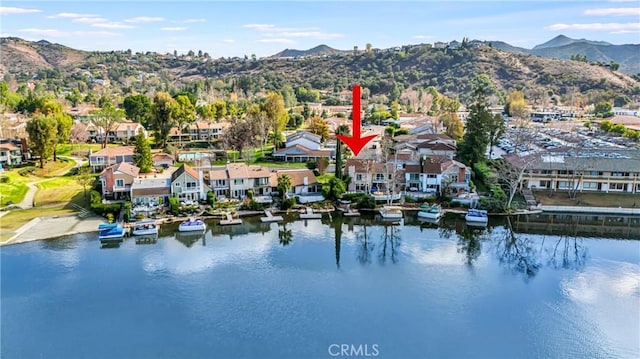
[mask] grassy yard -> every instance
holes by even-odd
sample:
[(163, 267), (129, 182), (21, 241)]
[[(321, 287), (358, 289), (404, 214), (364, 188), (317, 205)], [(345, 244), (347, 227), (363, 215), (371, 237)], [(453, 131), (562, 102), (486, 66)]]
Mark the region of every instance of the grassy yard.
[(318, 183), (325, 184), (323, 183), (328, 183), (331, 178), (335, 177), (336, 176), (332, 173), (325, 173), (324, 175), (316, 176)]
[(81, 185), (76, 180), (74, 176), (64, 176), (36, 184), (39, 189), (34, 199), (38, 206), (60, 203), (67, 203), (71, 201), (80, 194), (82, 197), (83, 190)]
[(559, 205), (574, 206), (579, 205), (584, 206), (607, 207), (640, 207), (640, 195), (636, 194), (607, 193), (577, 193), (575, 200), (570, 199), (567, 192), (554, 192), (550, 198), (548, 191), (535, 191), (534, 194), (538, 202), (544, 205)]
[(44, 180), (60, 175), (75, 165), (75, 161), (68, 159), (60, 159), (56, 162), (51, 161), (46, 163), (42, 170), (37, 166), (28, 166), (7, 171), (0, 174), (0, 178), (7, 178), (6, 183), (0, 183), (0, 206), (5, 206), (8, 201), (15, 203), (19, 203), (24, 197), (28, 190), (26, 183)]

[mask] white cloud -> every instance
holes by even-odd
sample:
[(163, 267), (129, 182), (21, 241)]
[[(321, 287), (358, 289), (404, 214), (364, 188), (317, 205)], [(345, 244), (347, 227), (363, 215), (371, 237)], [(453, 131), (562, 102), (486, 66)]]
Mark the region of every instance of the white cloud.
[(258, 42), (263, 43), (267, 43), (286, 44), (293, 44), (296, 42), (292, 40), (284, 38), (268, 38), (267, 39), (263, 39), (255, 40)]
[(35, 13), (41, 12), (41, 10), (37, 9), (29, 8), (9, 7), (4, 7), (0, 6), (0, 15), (16, 14), (20, 14)]
[(250, 28), (257, 29), (262, 31), (271, 29), (275, 28), (275, 25), (271, 24), (246, 24), (241, 27), (248, 28)]
[(135, 26), (114, 22), (97, 22), (99, 23), (94, 23), (90, 26), (95, 27), (101, 28), (116, 29), (131, 29), (135, 28)]
[(72, 21), (74, 22), (88, 24), (103, 23), (108, 21), (107, 19), (100, 17), (77, 17), (79, 18), (74, 18)]
[(183, 31), (187, 29), (186, 27), (163, 27), (159, 29), (163, 31)]
[(430, 35), (415, 35), (411, 37), (414, 39), (431, 39), (435, 37), (431, 35)]
[(164, 18), (160, 17), (156, 17), (138, 16), (140, 17), (136, 17), (125, 19), (124, 22), (131, 23), (142, 23), (159, 22), (164, 21)]
[(600, 31), (608, 31), (620, 33), (622, 31), (631, 32), (635, 32), (640, 31), (640, 23), (587, 23), (583, 24), (555, 24), (547, 27), (547, 29), (554, 30), (577, 30)]
[(222, 40), (222, 42), (227, 44), (231, 44), (235, 43), (235, 40), (233, 39), (226, 39)]
[(198, 23), (205, 22), (208, 20), (204, 18), (190, 18), (192, 19), (178, 20), (170, 21), (173, 23), (179, 23), (183, 24)]
[(48, 29), (28, 28), (18, 30), (18, 32), (31, 35), (35, 37), (42, 38), (61, 38), (84, 37), (90, 37), (97, 38), (95, 37), (107, 38), (116, 37), (122, 34), (112, 32), (102, 31), (66, 31), (55, 29)]
[(46, 17), (49, 18), (53, 19), (58, 18), (69, 18), (73, 19), (80, 18), (95, 18), (99, 17), (99, 15), (93, 14), (88, 14), (74, 13), (62, 12), (64, 13), (59, 13), (54, 15), (50, 15)]
[(585, 15), (608, 16), (640, 16), (640, 7), (630, 7), (628, 8), (607, 8), (591, 9), (587, 9), (584, 13)]

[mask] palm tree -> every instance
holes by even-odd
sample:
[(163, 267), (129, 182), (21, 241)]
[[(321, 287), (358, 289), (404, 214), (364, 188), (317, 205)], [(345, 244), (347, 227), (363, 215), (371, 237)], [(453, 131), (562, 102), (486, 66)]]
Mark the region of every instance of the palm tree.
[(277, 183), (278, 182), (277, 188), (282, 192), (282, 199), (285, 200), (286, 198), (286, 194), (291, 187), (292, 185), (292, 180), (290, 176), (286, 174), (284, 174), (280, 176), (279, 175)]

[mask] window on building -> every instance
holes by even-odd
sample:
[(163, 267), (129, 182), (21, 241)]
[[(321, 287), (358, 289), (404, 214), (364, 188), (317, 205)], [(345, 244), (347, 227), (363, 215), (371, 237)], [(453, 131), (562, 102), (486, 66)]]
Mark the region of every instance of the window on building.
[(601, 171), (587, 171), (586, 173), (585, 171), (585, 176), (602, 176), (603, 174), (603, 172)]
[(627, 184), (625, 183), (611, 183), (609, 187), (610, 189), (611, 190), (627, 191)]
[(125, 183), (124, 185), (124, 179), (116, 179), (115, 183), (116, 185), (116, 187), (124, 187)]
[(629, 176), (629, 172), (611, 172), (611, 176), (614, 177), (627, 177)]
[(598, 188), (598, 183), (596, 182), (583, 182), (582, 188), (586, 190), (597, 190)]
[(409, 176), (409, 180), (412, 181), (419, 181), (419, 174), (415, 173), (411, 173)]
[(551, 185), (551, 181), (543, 180), (545, 181), (540, 181), (540, 182), (539, 186), (543, 188), (549, 188)]
[(381, 174), (379, 173), (375, 175), (375, 180), (378, 181), (383, 181), (384, 179), (384, 174)]
[(568, 181), (558, 181), (557, 184), (557, 188), (560, 189), (567, 189), (571, 188), (571, 183)]
[(234, 179), (234, 184), (237, 185), (242, 185), (243, 183), (243, 179)]
[(541, 170), (540, 173), (543, 174), (552, 174), (552, 171), (550, 170)]
[(177, 183), (174, 183), (175, 188), (176, 187), (180, 187), (180, 183), (179, 182), (175, 182)]
[(197, 187), (197, 183), (195, 182), (187, 182), (186, 184), (187, 189), (193, 189)]
[(427, 178), (432, 179), (438, 178), (437, 177), (437, 175), (435, 174), (429, 174), (428, 173)]

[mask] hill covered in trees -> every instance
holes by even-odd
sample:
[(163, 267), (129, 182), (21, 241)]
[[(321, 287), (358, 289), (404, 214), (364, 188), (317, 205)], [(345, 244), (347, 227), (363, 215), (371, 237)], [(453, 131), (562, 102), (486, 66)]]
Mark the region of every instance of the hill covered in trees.
[[(188, 90), (201, 95), (205, 99), (231, 95), (248, 97), (268, 91), (288, 91), (302, 87), (319, 90), (323, 101), (338, 104), (340, 100), (339, 93), (353, 84), (363, 85), (365, 95), (385, 97), (383, 102), (397, 100), (406, 91), (436, 87), (441, 93), (465, 101), (471, 92), (471, 80), (479, 75), (486, 75), (499, 101), (503, 100), (507, 91), (513, 89), (523, 90), (532, 103), (544, 103), (550, 100), (592, 103), (623, 95), (637, 102), (640, 95), (640, 84), (637, 79), (613, 70), (604, 64), (596, 65), (577, 60), (560, 60), (525, 54), (509, 53), (490, 46), (471, 47), (465, 46), (459, 49), (435, 49), (428, 45), (411, 45), (390, 49), (371, 49), (330, 54), (320, 50), (321, 56), (308, 56), (301, 58), (212, 58), (206, 53), (190, 51), (187, 55), (147, 53), (134, 53), (130, 51), (86, 52), (47, 42), (31, 42), (15, 38), (3, 38), (0, 43), (3, 56), (2, 76), (11, 84), (33, 81), (42, 88), (60, 93), (71, 91), (76, 88), (82, 93), (108, 90), (111, 95), (138, 93), (151, 95), (157, 91), (170, 91)], [(550, 51), (558, 47), (544, 47), (538, 50)], [(588, 43), (589, 46), (606, 46)]]

